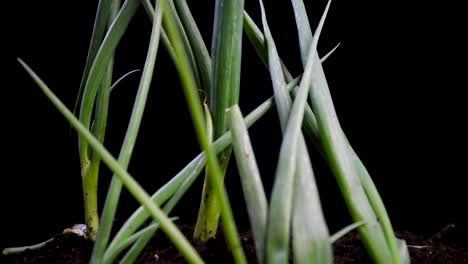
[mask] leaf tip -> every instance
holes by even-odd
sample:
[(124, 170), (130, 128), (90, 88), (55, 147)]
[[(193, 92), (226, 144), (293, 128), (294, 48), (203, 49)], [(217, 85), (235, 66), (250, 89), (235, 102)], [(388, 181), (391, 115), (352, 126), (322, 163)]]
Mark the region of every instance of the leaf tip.
[(18, 57), (16, 58), (19, 63), (24, 67), (26, 67), (26, 63), (20, 58)]

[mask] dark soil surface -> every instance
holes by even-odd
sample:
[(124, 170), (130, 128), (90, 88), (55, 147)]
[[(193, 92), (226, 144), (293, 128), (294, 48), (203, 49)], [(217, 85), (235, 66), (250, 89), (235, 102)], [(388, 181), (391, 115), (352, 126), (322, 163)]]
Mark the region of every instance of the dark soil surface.
[[(418, 264), (461, 264), (468, 263), (468, 239), (457, 232), (457, 228), (453, 225), (448, 225), (434, 234), (428, 235), (417, 234), (406, 231), (396, 232), (397, 237), (405, 240), (408, 246), (411, 259), (411, 263)], [(334, 251), (335, 259), (334, 263), (340, 264), (363, 263), (372, 263), (368, 258), (360, 242), (358, 235), (353, 232), (342, 238), (334, 244)]]
[[(456, 226), (448, 225), (440, 231), (430, 235), (422, 235), (409, 232), (398, 232), (397, 236), (406, 240), (409, 248), (412, 263), (430, 264), (459, 264), (468, 263), (468, 240), (458, 234)], [(88, 263), (92, 249), (92, 243), (72, 235), (57, 235), (53, 241), (40, 250), (27, 251), (22, 254), (3, 256), (2, 263), (55, 263), (59, 264), (80, 263)], [(159, 231), (138, 259), (136, 263), (156, 263), (161, 264), (184, 263), (183, 258), (171, 244), (169, 240)], [(335, 264), (353, 263), (370, 263), (356, 233), (351, 233), (334, 243)], [(231, 257), (225, 246), (224, 238), (221, 236), (203, 245), (195, 243), (196, 248), (204, 260), (208, 263), (232, 263)], [(250, 233), (242, 233), (241, 238), (249, 263), (256, 263), (255, 251)], [(181, 226), (180, 228), (187, 237), (191, 237), (192, 231), (191, 227)]]

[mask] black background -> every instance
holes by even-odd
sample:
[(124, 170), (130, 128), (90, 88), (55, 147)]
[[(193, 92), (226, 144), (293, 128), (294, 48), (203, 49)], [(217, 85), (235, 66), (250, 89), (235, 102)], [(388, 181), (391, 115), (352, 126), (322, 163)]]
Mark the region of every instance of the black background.
[[(319, 52), (322, 56), (341, 41), (341, 46), (324, 64), (331, 91), (343, 129), (375, 180), (396, 228), (421, 230), (436, 229), (450, 222), (465, 227), (466, 194), (464, 182), (466, 154), (463, 125), (466, 121), (463, 111), (466, 67), (463, 63), (461, 38), (466, 31), (456, 7), (449, 4), (412, 1), (337, 1), (332, 3), (319, 46)], [(2, 133), (1, 190), (3, 232), (0, 246), (12, 246), (39, 242), (69, 226), (83, 221), (81, 185), (76, 136), (65, 120), (40, 91), (15, 60), (18, 56), (31, 66), (68, 107), (73, 107), (87, 52), (97, 1), (14, 1), (15, 6), (5, 7), (2, 39), (5, 55), (2, 59), (1, 128)], [(141, 130), (129, 171), (151, 194), (194, 157), (199, 150), (175, 69), (161, 44), (156, 65), (156, 70)], [(301, 66), (292, 9), (289, 1), (266, 1), (267, 15), (281, 56), (294, 75), (300, 74)], [(240, 103), (243, 113), (247, 114), (272, 94), (268, 72), (245, 37), (243, 49), (242, 80)], [(137, 13), (117, 50), (115, 78), (133, 69), (142, 69), (151, 26), (142, 7)], [(125, 80), (112, 95), (106, 146), (117, 156), (125, 132), (139, 78), (137, 73)], [(250, 130), (261, 172), (268, 186), (274, 174), (280, 135), (276, 112), (271, 111)], [(332, 231), (350, 222), (333, 177), (317, 154), (311, 150), (325, 212)], [(205, 39), (209, 44), (212, 28), (214, 0), (206, 1), (188, 1)], [(244, 207), (235, 166), (233, 162), (225, 182), (240, 226), (246, 227)], [(181, 216), (184, 223), (195, 223), (202, 181), (198, 180), (174, 214)], [(129, 194), (124, 191), (117, 221), (123, 221), (137, 206)], [(316, 25), (326, 1), (306, 1), (312, 25)], [(103, 167), (99, 191), (102, 203), (111, 174)], [(257, 1), (246, 1), (246, 9), (258, 24), (260, 15)]]

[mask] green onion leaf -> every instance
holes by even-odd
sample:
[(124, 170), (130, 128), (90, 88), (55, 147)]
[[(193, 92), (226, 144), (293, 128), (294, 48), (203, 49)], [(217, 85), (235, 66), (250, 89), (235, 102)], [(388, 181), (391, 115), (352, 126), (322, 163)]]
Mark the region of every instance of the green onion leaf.
[(266, 229), (268, 204), (262, 183), (261, 178), (250, 141), (247, 129), (238, 105), (234, 105), (229, 110), (228, 116), (229, 126), (232, 134), (233, 142), (233, 147), (237, 162), (244, 196), (246, 203), (255, 244), (256, 251), (259, 263), (263, 263), (265, 231)]

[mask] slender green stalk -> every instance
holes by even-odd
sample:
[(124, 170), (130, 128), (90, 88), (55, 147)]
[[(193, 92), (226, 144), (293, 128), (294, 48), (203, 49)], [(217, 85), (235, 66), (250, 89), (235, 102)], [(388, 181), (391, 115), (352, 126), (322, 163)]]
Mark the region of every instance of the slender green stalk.
[[(82, 181), (83, 195), (85, 214), (85, 222), (87, 226), (88, 236), (91, 240), (95, 240), (96, 234), (98, 228), (99, 222), (97, 203), (97, 187), (99, 168), (99, 157), (93, 157), (93, 161), (89, 161), (86, 152), (86, 159), (81, 159), (86, 162), (81, 166), (86, 169), (82, 171), (83, 178)], [(89, 72), (91, 65), (95, 58), (102, 41), (108, 23), (108, 19), (110, 12), (111, 0), (101, 0), (98, 5), (96, 17), (92, 34), (86, 62), (79, 90), (75, 107), (75, 113), (77, 110), (82, 98), (82, 94)], [(103, 82), (98, 97), (98, 102), (96, 108), (96, 117), (95, 124), (93, 131), (100, 141), (103, 142), (104, 138), (105, 125), (107, 117), (108, 91), (107, 86), (108, 82)]]
[(90, 147), (100, 155), (102, 160), (117, 177), (119, 177), (123, 184), (139, 203), (143, 205), (150, 213), (154, 220), (160, 224), (161, 228), (179, 251), (184, 257), (188, 263), (204, 263), (196, 251), (180, 231), (161, 209), (153, 203), (150, 197), (146, 192), (93, 135), (53, 93), (46, 85), (22, 60), (18, 59), (20, 63), (38, 85), (47, 97), (67, 120), (88, 143)]
[[(205, 241), (207, 240), (216, 234), (219, 218), (219, 212), (220, 212), (218, 200), (214, 198), (211, 203), (206, 203), (207, 199), (205, 201), (202, 196), (202, 202), (198, 213), (197, 224), (195, 227), (194, 235), (194, 239)], [(206, 123), (208, 135), (211, 144), (212, 144), (214, 131), (213, 127), (213, 123), (209, 108), (207, 104), (204, 104), (205, 108)], [(203, 194), (208, 193), (213, 193), (212, 186), (207, 182), (209, 178), (209, 171), (205, 169), (205, 180), (202, 191)], [(219, 165), (223, 171), (221, 173), (225, 173), (226, 166), (227, 164), (223, 163)], [(223, 151), (219, 157), (223, 161), (227, 161), (226, 159), (222, 159), (223, 155), (226, 151)], [(214, 216), (215, 217), (207, 218), (207, 216)]]
[[(158, 51), (162, 17), (162, 12), (160, 7), (155, 10), (155, 18), (146, 60), (135, 101), (132, 113), (126, 134), (121, 149), (119, 156), (119, 162), (123, 168), (127, 168), (132, 154), (141, 122), (151, 82), (153, 75), (157, 52)], [(109, 238), (118, 203), (122, 185), (119, 179), (114, 176), (111, 182), (103, 211), (101, 223), (101, 227), (98, 234), (98, 239), (95, 244), (91, 260), (91, 264), (100, 262), (104, 254)]]
[(253, 233), (257, 257), (260, 263), (264, 263), (264, 243), (267, 218), (268, 205), (264, 189), (262, 183), (261, 178), (250, 141), (246, 126), (239, 108), (237, 104), (230, 108), (228, 116), (228, 120), (233, 139), (233, 146), (239, 170), (244, 195), (250, 220), (252, 233)]
[[(97, 201), (97, 197), (96, 197), (98, 184), (100, 161), (100, 157), (96, 153), (92, 152), (91, 153), (88, 175), (84, 175), (84, 186), (85, 216), (88, 236), (92, 241), (96, 240), (96, 236), (99, 228), (99, 219)], [(102, 144), (104, 141), (108, 114), (110, 93), (112, 80), (113, 64), (113, 56), (111, 56), (105, 75), (98, 91), (92, 128), (92, 132)], [(120, 7), (120, 1), (113, 0), (108, 21), (108, 29), (117, 15)]]
[(96, 238), (96, 234), (98, 230), (99, 222), (99, 217), (97, 199), (98, 178), (99, 166), (94, 164), (92, 165), (88, 161), (82, 170), (82, 181), (83, 197), (85, 216), (85, 221), (87, 228), (88, 236), (93, 242)]
[(180, 32), (178, 32), (174, 19), (171, 14), (170, 9), (165, 3), (162, 4), (164, 14), (163, 21), (170, 40), (173, 45), (175, 53), (177, 57), (176, 64), (181, 80), (188, 106), (190, 110), (200, 146), (206, 152), (208, 168), (210, 177), (210, 183), (214, 186), (215, 194), (220, 204), (221, 212), (221, 216), (223, 223), (226, 240), (229, 247), (235, 259), (236, 263), (246, 263), (245, 256), (241, 246), (239, 237), (225, 189), (224, 188), (219, 165), (217, 161), (216, 155), (208, 139), (203, 112), (194, 76), (188, 65), (190, 65), (188, 56), (182, 44)]
[[(215, 12), (212, 47), (212, 84), (208, 93), (208, 100), (213, 119), (215, 139), (223, 135), (227, 131), (226, 109), (232, 105), (238, 103), (239, 98), (240, 82), (241, 55), (242, 49), (242, 32), (244, 0), (217, 0), (215, 6)], [(211, 176), (207, 175), (203, 188), (199, 212), (194, 232), (194, 238), (202, 241), (206, 241), (216, 235), (218, 226), (220, 211), (214, 188), (208, 179)], [(231, 149), (230, 148), (218, 155), (224, 177), (230, 159)]]
[[(109, 29), (99, 49), (93, 57), (95, 46), (98, 40), (103, 22), (101, 21), (104, 17), (107, 24), (110, 11), (110, 1), (104, 1), (100, 4), (93, 37), (89, 53), (88, 60), (94, 59), (90, 67), (89, 72), (85, 69), (84, 77), (86, 81), (83, 87), (83, 92), (79, 91), (79, 97), (81, 94), (80, 119), (86, 128), (90, 128), (91, 119), (95, 103), (97, 97), (94, 128), (98, 138), (102, 142), (104, 137), (110, 87), (110, 81), (104, 79), (108, 79), (111, 72), (113, 53), (120, 39), (124, 33), (139, 4), (139, 0), (127, 0)], [(97, 202), (97, 191), (99, 167), (99, 157), (94, 154), (90, 157), (90, 153), (86, 142), (79, 136), (78, 138), (84, 201), (85, 215), (85, 219), (90, 239), (94, 240), (99, 224)]]
[(2, 250), (2, 254), (4, 255), (19, 254), (24, 252), (28, 250), (36, 250), (41, 248), (45, 246), (54, 240), (54, 238), (51, 238), (47, 240), (33, 245), (18, 247), (14, 247), (6, 248)]
[[(200, 241), (206, 241), (216, 236), (219, 222), (220, 213), (220, 209), (219, 200), (216, 198), (214, 188), (210, 182), (209, 170), (207, 170), (205, 174), (205, 178), (202, 190), (201, 200), (195, 227), (193, 238)], [(226, 149), (218, 154), (219, 165), (221, 170), (221, 173), (223, 180), (230, 160), (231, 148), (227, 147)]]

